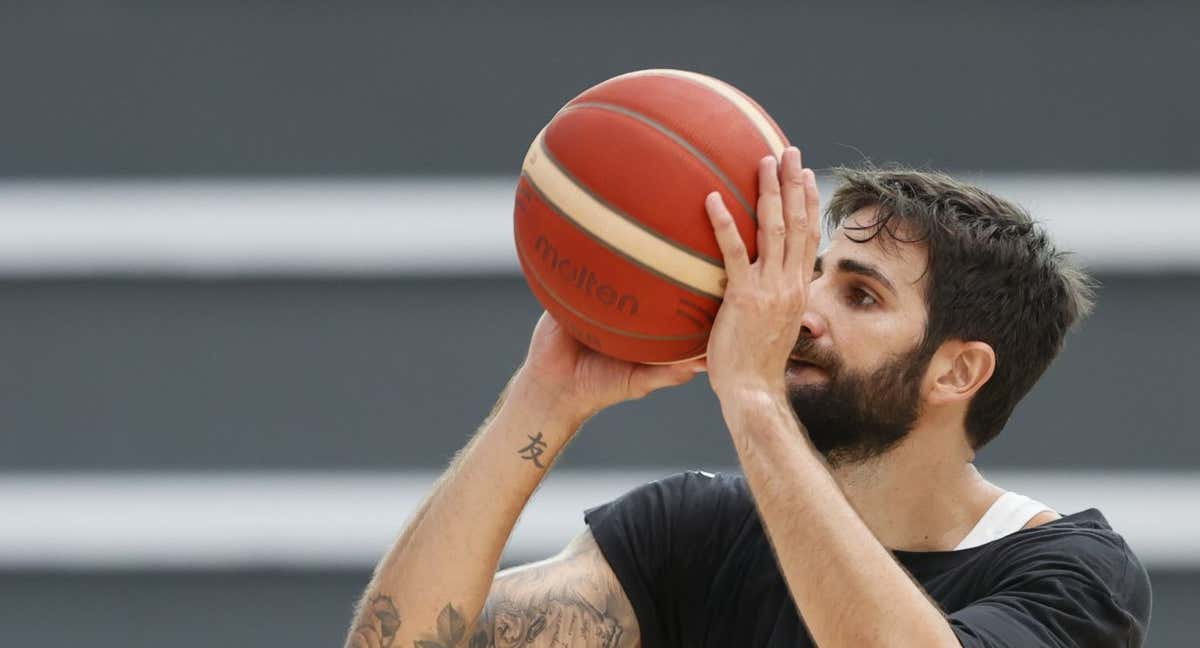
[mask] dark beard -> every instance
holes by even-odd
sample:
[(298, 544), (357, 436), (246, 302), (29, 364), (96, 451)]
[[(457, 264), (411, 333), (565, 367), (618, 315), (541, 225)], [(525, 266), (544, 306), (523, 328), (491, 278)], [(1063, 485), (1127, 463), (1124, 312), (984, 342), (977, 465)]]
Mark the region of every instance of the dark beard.
[(932, 356), (919, 344), (904, 354), (891, 358), (882, 366), (869, 374), (844, 371), (839, 360), (814, 348), (810, 340), (802, 340), (796, 351), (803, 357), (812, 358), (830, 376), (825, 384), (787, 386), (790, 403), (814, 445), (832, 466), (856, 463), (881, 455), (903, 440), (911, 430), (920, 413), (920, 390), (921, 378)]

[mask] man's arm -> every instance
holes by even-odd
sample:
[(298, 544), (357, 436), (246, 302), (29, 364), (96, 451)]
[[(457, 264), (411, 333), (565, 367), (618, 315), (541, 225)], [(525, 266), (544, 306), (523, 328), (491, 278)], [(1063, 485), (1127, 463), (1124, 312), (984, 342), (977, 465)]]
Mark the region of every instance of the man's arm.
[(947, 619), (876, 538), (854, 510), (797, 421), (785, 397), (766, 392), (748, 390), (722, 400), (722, 407), (740, 462), (793, 599), (816, 644), (825, 647), (909, 646), (930, 647), (960, 645)]
[[(484, 605), (503, 548), (520, 513), (550, 466), (581, 422), (562, 411), (535, 384), (513, 379), (485, 424), (451, 464), (378, 567), (361, 601), (346, 645), (358, 647), (419, 645), (449, 630), (451, 638), (476, 619)], [(467, 644), (441, 642), (426, 645), (458, 646)]]
[(640, 644), (638, 623), (629, 601), (589, 530), (585, 529), (557, 556), (549, 560), (513, 568), (498, 574), (482, 614), (467, 645), (471, 648), (522, 646), (538, 647), (567, 646), (574, 648), (638, 648)]
[[(555, 645), (603, 646), (610, 648), (634, 646), (639, 634), (618, 586), (618, 601), (608, 601), (615, 578), (587, 535), (555, 560), (507, 572), (493, 589), (493, 579), (502, 551), (521, 511), (553, 462), (586, 418), (613, 403), (639, 398), (659, 388), (681, 384), (695, 376), (694, 365), (653, 366), (628, 363), (597, 354), (578, 343), (545, 314), (535, 328), (526, 360), (475, 437), (458, 455), (377, 567), (358, 607), (345, 644), (349, 647), (479, 648), (475, 637), (516, 623), (512, 610), (542, 610), (542, 620), (532, 616), (533, 631), (547, 638), (609, 627), (625, 637), (620, 644), (564, 643)], [(503, 634), (493, 642), (499, 648), (512, 645)], [(599, 617), (583, 613), (588, 609), (570, 602), (586, 602)], [(473, 632), (487, 601), (488, 613)]]
[[(568, 646), (575, 648), (640, 648), (639, 630), (634, 612), (616, 577), (601, 553), (590, 531), (586, 528), (559, 554), (547, 560), (508, 569), (496, 574), (481, 615), (470, 625), (454, 602), (447, 602), (425, 638), (413, 641), (418, 648), (450, 647), (489, 648)], [(396, 626), (401, 612), (388, 597), (379, 595), (364, 603), (365, 617), (376, 622), (365, 628), (355, 627), (351, 645), (378, 646), (400, 646), (394, 635), (384, 635), (377, 628)]]
[(795, 417), (786, 396), (785, 374), (787, 358), (798, 338), (820, 234), (819, 203), (814, 173), (802, 167), (799, 150), (789, 147), (781, 162), (765, 157), (759, 166), (758, 257), (751, 263), (731, 215), (715, 192), (708, 197), (707, 207), (725, 263), (728, 281), (708, 345), (708, 371), (742, 466), (790, 592), (815, 643), (824, 648), (882, 646), (956, 647), (960, 644), (945, 617), (872, 534), (845, 497)]

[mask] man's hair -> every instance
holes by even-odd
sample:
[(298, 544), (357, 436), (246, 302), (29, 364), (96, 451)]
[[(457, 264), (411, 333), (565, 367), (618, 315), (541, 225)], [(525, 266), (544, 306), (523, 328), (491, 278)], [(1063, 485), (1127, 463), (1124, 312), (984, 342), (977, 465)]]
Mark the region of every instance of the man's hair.
[[(1071, 264), (1067, 253), (1058, 251), (1045, 232), (1018, 206), (943, 174), (900, 168), (834, 169), (842, 183), (827, 206), (826, 223), (831, 232), (841, 224), (852, 241), (865, 242), (887, 233), (879, 242), (887, 249), (898, 243), (924, 243), (928, 257), (924, 295), (929, 317), (921, 344), (926, 362), (945, 340), (983, 341), (992, 347), (997, 358), (993, 376), (978, 391), (968, 406), (965, 428), (971, 446), (978, 449), (998, 435), (1021, 398), (1032, 388), (1062, 347), (1066, 332), (1091, 311), (1095, 284), (1083, 271)], [(875, 208), (874, 218), (852, 227), (844, 221), (863, 208)]]

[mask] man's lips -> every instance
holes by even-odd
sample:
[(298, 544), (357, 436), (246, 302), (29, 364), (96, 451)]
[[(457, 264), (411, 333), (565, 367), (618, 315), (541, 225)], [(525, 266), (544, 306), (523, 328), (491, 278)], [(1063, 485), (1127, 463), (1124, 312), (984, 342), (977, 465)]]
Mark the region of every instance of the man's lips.
[(830, 371), (823, 366), (803, 357), (797, 356), (789, 356), (788, 363), (788, 370), (789, 374), (795, 373), (797, 375), (808, 370), (816, 371), (816, 375), (828, 379), (831, 375)]
[(823, 369), (822, 366), (807, 359), (795, 356), (789, 356), (789, 363), (799, 366), (807, 366), (819, 369)]

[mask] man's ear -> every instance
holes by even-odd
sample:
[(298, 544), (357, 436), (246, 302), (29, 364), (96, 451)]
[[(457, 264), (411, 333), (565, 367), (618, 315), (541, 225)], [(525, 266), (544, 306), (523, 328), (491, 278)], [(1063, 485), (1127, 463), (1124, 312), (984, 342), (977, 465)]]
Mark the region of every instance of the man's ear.
[(948, 340), (939, 348), (929, 366), (932, 371), (928, 400), (934, 403), (947, 403), (958, 401), (969, 400), (993, 375), (996, 363), (994, 351), (989, 344), (979, 341)]

